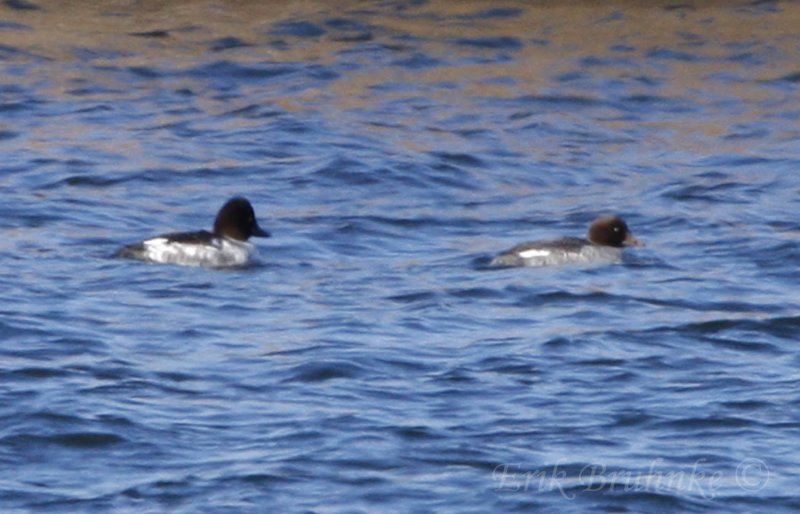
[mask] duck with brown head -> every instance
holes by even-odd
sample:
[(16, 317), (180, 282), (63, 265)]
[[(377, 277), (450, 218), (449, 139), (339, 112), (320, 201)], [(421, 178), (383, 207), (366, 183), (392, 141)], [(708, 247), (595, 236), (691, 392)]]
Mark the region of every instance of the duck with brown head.
[(606, 216), (597, 219), (590, 226), (587, 238), (565, 237), (559, 239), (529, 242), (517, 245), (493, 258), (489, 265), (493, 267), (547, 266), (556, 266), (566, 264), (605, 264), (619, 262), (622, 256), (622, 249), (627, 246), (643, 246), (643, 243), (635, 238), (625, 222), (619, 216)]

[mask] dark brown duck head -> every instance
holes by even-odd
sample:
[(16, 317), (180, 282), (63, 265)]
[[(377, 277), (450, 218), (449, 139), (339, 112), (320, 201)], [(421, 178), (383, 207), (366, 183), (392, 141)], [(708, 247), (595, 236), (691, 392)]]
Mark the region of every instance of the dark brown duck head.
[(590, 226), (588, 234), (588, 239), (594, 244), (614, 247), (635, 246), (644, 246), (644, 243), (635, 238), (624, 221), (619, 216), (606, 216), (595, 220)]
[(251, 237), (270, 237), (269, 233), (260, 228), (256, 220), (254, 211), (249, 201), (241, 197), (234, 197), (227, 202), (220, 210), (215, 220), (213, 230), (215, 234), (239, 241), (246, 241)]

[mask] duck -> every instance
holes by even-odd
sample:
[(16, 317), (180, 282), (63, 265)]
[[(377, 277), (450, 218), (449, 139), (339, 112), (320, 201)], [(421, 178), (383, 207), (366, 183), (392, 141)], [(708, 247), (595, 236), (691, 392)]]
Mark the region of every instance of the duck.
[(568, 264), (582, 264), (586, 265), (615, 263), (621, 261), (623, 249), (627, 247), (645, 246), (643, 242), (635, 238), (625, 221), (617, 215), (599, 217), (590, 226), (586, 238), (574, 237), (564, 237), (557, 239), (528, 242), (517, 245), (495, 256), (489, 263), (489, 267), (558, 266)]
[(270, 238), (271, 234), (259, 226), (251, 203), (244, 197), (237, 196), (230, 199), (219, 209), (211, 231), (203, 230), (187, 232), (177, 232), (156, 236), (142, 241), (124, 246), (116, 253), (118, 257), (134, 259), (151, 263), (163, 263), (190, 266), (201, 266), (219, 268), (241, 266), (251, 263), (257, 254), (255, 246), (247, 241), (252, 237)]

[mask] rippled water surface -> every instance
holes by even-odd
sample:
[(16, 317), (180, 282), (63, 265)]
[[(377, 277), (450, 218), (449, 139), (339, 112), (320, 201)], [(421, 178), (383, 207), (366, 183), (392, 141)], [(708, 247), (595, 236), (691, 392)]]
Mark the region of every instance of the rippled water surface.
[[(4, 512), (795, 512), (800, 510), (800, 390), (798, 265), (800, 169), (800, 3), (724, 3), (454, 2), (57, 2), (10, 0), (0, 5), (0, 282), (3, 292), (0, 310), (0, 509)], [(110, 257), (119, 246), (163, 231), (208, 228), (220, 204), (235, 194), (247, 195), (272, 239), (258, 241), (261, 263), (229, 271), (142, 264)], [(621, 214), (647, 247), (628, 252), (622, 264), (596, 267), (484, 270), (486, 258), (523, 240), (583, 234), (592, 218), (611, 212)]]

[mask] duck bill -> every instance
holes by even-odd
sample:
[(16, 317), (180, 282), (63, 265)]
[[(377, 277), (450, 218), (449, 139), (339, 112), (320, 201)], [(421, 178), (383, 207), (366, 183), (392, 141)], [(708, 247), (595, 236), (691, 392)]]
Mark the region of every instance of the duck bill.
[(645, 243), (644, 242), (637, 239), (631, 234), (629, 233), (623, 242), (624, 247), (625, 246), (644, 247)]
[(269, 238), (271, 235), (269, 232), (264, 230), (257, 226), (253, 229), (253, 231), (252, 236), (257, 237)]

